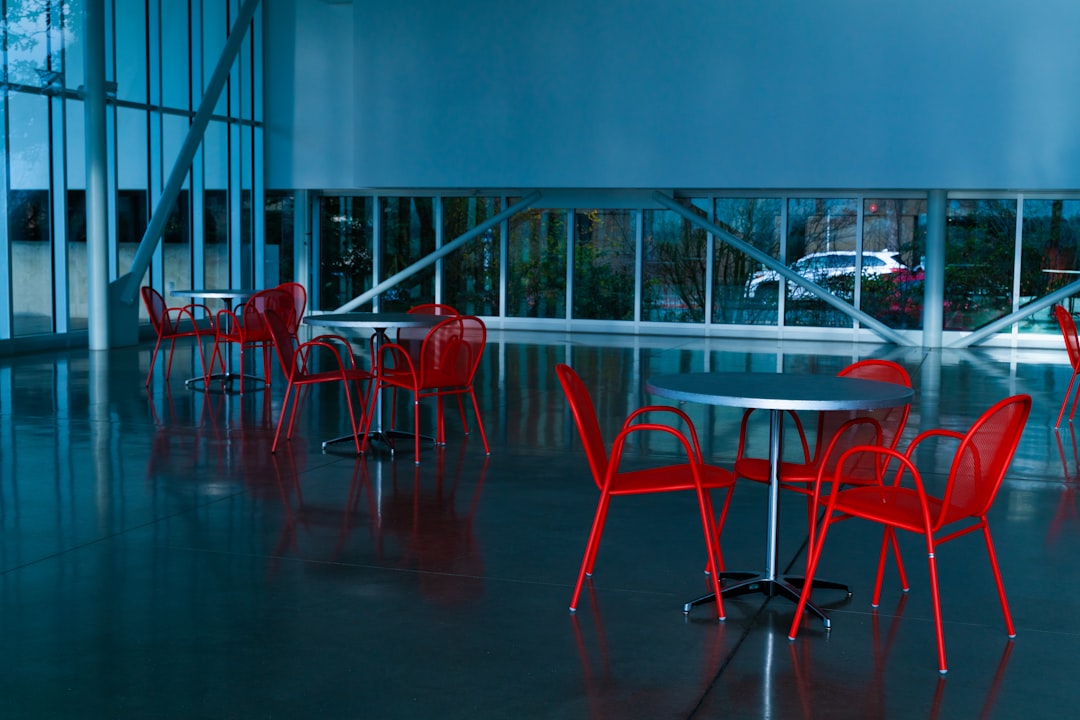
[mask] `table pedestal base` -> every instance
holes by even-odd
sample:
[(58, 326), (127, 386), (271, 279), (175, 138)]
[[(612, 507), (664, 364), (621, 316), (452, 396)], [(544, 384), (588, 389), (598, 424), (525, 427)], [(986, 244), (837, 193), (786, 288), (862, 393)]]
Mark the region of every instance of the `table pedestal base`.
[[(801, 588), (804, 583), (804, 577), (792, 577), (784, 579), (772, 578), (751, 573), (721, 573), (721, 578), (731, 577), (740, 581), (721, 589), (724, 598), (753, 593), (760, 593), (770, 597), (782, 596), (793, 602), (798, 602), (801, 594)], [(843, 590), (850, 598), (852, 593), (847, 585), (833, 581), (815, 579), (812, 587), (819, 588)], [(832, 626), (826, 611), (809, 599), (806, 604), (806, 610), (820, 617), (826, 630)], [(709, 593), (684, 604), (684, 613), (689, 613), (691, 609), (699, 605), (715, 602), (716, 598), (714, 593)]]
[[(412, 440), (415, 436), (412, 432), (400, 430), (383, 430), (370, 430), (367, 435), (367, 441), (374, 447), (376, 443), (383, 445), (392, 456), (395, 452), (394, 438), (404, 439), (406, 438)], [(322, 442), (322, 451), (327, 451), (330, 445), (354, 440), (352, 434), (339, 437)], [(434, 438), (421, 434), (420, 439), (426, 442), (434, 442)], [(363, 446), (364, 435), (360, 434), (361, 446)]]
[[(232, 389), (232, 383), (240, 381), (241, 373), (213, 373), (206, 379), (210, 382), (204, 383), (204, 377), (194, 377), (185, 381), (185, 386), (192, 390), (202, 392), (241, 393), (240, 389)], [(257, 384), (248, 390), (253, 391), (264, 390), (266, 384), (264, 378), (244, 374), (242, 379), (247, 383), (253, 382)], [(210, 387), (210, 383), (220, 383), (220, 389), (216, 390)], [(197, 384), (203, 383), (202, 388)]]

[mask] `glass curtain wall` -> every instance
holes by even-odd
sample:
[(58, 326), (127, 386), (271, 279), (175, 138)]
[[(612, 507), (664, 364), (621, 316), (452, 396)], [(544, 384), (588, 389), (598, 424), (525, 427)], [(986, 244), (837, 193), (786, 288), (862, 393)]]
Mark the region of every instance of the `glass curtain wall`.
[(507, 275), (506, 279), (507, 293), (505, 316), (514, 318), (565, 319), (567, 315), (568, 212), (564, 210), (526, 209), (509, 220)]
[[(495, 226), (483, 232), (480, 236), (469, 241), (459, 250), (448, 255), (442, 260), (443, 277), (442, 298), (453, 298), (452, 306), (461, 313), (482, 316), (498, 316), (500, 312), (500, 281), (501, 227)], [(443, 243), (449, 243), (502, 211), (503, 205), (499, 197), (478, 197), (456, 198), (443, 198)]]
[(574, 216), (573, 289), (573, 317), (581, 319), (630, 321), (634, 319), (635, 277), (637, 212), (618, 210), (578, 210)]
[[(0, 107), (7, 131), (6, 147), (0, 153), (0, 192), (7, 222), (0, 224), (0, 250), (8, 260), (0, 282), (0, 340), (81, 330), (87, 328), (86, 147), (82, 90), (85, 85), (83, 9), (82, 0), (10, 0), (2, 5), (5, 78)], [(182, 145), (205, 85), (222, 50), (241, 0), (194, 0), (180, 4), (166, 0), (114, 0), (105, 3), (107, 108), (108, 208), (107, 264), (110, 282), (127, 273)], [(206, 136), (173, 207), (144, 283), (151, 283), (165, 295), (177, 288), (237, 285), (264, 276), (261, 251), (255, 249), (262, 213), (261, 144), (261, 13), (257, 12), (238, 61), (234, 65)], [(280, 254), (274, 252), (268, 277), (281, 278)], [(243, 243), (244, 254), (230, 255), (229, 248)], [(265, 210), (279, 214), (280, 201)]]
[[(444, 302), (471, 314), (506, 319), (613, 321), (612, 330), (627, 332), (653, 325), (699, 326), (737, 336), (742, 328), (855, 329), (856, 323), (844, 313), (756, 261), (730, 243), (671, 211), (590, 208), (578, 210), (531, 208), (482, 233), (398, 289), (384, 294), (383, 308), (404, 309), (420, 302)], [(679, 202), (703, 219), (775, 259), (893, 329), (918, 331), (922, 328), (927, 221), (926, 198), (854, 194), (846, 197), (683, 197)], [(945, 330), (971, 331), (1080, 278), (1080, 198), (955, 198), (948, 201)], [(323, 198), (318, 232), (325, 310), (341, 305), (421, 257), (438, 243), (450, 242), (499, 212), (514, 197), (379, 198), (378, 231), (374, 231), (373, 197)], [(1057, 333), (1050, 310), (1046, 309), (1017, 325), (1019, 333)], [(430, 225), (441, 203), (441, 228)], [(377, 271), (373, 257), (386, 266)]]

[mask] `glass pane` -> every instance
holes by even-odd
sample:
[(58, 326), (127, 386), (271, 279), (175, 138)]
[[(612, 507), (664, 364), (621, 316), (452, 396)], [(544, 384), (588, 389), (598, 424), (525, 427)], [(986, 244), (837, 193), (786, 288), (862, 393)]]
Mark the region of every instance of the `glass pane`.
[(190, 105), (189, 92), (189, 16), (188, 3), (162, 2), (160, 8), (164, 30), (161, 35), (162, 60), (161, 65), (163, 102), (166, 107), (188, 109)]
[(229, 231), (228, 224), (229, 217), (226, 190), (207, 190), (204, 193), (203, 223), (204, 227), (204, 255), (205, 259), (204, 276), (204, 289), (230, 288), (228, 244)]
[[(381, 223), (381, 281), (390, 277), (435, 251), (434, 200), (429, 197), (391, 197), (380, 199)], [(432, 264), (380, 295), (380, 309), (384, 311), (404, 311), (417, 304), (434, 302), (434, 287), (435, 269)]]
[[(762, 269), (744, 253), (717, 237), (715, 244), (712, 322), (717, 323), (764, 325), (775, 325), (778, 318), (778, 297), (775, 273)], [(716, 224), (740, 239), (772, 257), (779, 258), (781, 233), (781, 200), (777, 198), (717, 198), (715, 202)]]
[(63, 58), (64, 83), (67, 88), (77, 88), (85, 83), (84, 63), (85, 59), (85, 51), (82, 41), (84, 34), (83, 26), (84, 8), (84, 0), (66, 0), (62, 5), (63, 42), (64, 50)]
[[(800, 274), (849, 303), (854, 301), (857, 264), (857, 205), (854, 199), (815, 199), (789, 199), (787, 250), (787, 262)], [(790, 325), (828, 327), (852, 327), (853, 320), (796, 284), (785, 282), (786, 290), (785, 323)], [(829, 253), (843, 252), (842, 262), (831, 262)]]
[[(673, 212), (648, 210), (643, 213), (643, 263), (641, 319), (647, 321), (704, 323), (708, 233)], [(694, 202), (683, 200), (683, 204), (698, 211), (704, 219), (708, 214), (699, 207), (703, 201)]]
[[(1023, 208), (1021, 277), (1020, 284), (1020, 303), (1024, 305), (1080, 279), (1080, 201), (1074, 200), (1049, 199), (1045, 200), (1024, 200)], [(1050, 307), (1021, 322), (1021, 332), (1058, 333), (1059, 328)], [(1075, 294), (1064, 302), (1070, 312), (1075, 310)]]
[[(283, 282), (297, 280), (295, 276), (293, 250), (294, 246), (293, 238), (295, 214), (294, 197), (293, 192), (277, 191), (267, 191), (264, 198), (265, 206), (264, 212), (265, 232), (265, 282), (267, 287)], [(298, 281), (307, 286), (305, 279), (299, 279)]]
[(62, 84), (61, 76), (51, 74), (60, 70), (59, 57), (60, 46), (53, 47), (54, 38), (51, 30), (55, 17), (48, 0), (24, 0), (6, 3), (5, 14), (5, 41), (7, 82), (35, 87), (43, 87), (56, 84), (57, 79)]
[[(495, 316), (499, 315), (500, 226), (496, 225), (470, 241), (457, 251), (443, 258), (443, 301), (465, 314)], [(444, 230), (444, 243), (450, 242), (503, 210), (499, 198), (470, 197), (466, 198), (446, 198), (443, 202)]]
[(537, 318), (566, 318), (567, 236), (567, 212), (559, 210), (540, 210), (530, 209), (515, 215), (510, 222), (508, 245), (509, 249), (508, 268), (508, 304), (506, 315), (510, 317)]
[[(926, 201), (922, 199), (866, 199), (864, 203), (863, 238), (864, 262), (860, 301), (860, 308), (888, 326), (899, 329), (918, 329), (922, 327), (923, 296), (923, 257), (925, 250), (926, 222)], [(871, 253), (889, 253), (899, 264), (899, 268), (887, 262), (887, 258)], [(872, 269), (869, 263), (870, 258), (876, 261)]]
[[(373, 238), (371, 208), (372, 199), (365, 197), (323, 197), (318, 202), (321, 286), (319, 290), (319, 309), (330, 310), (337, 308), (373, 287)], [(368, 303), (357, 309), (371, 311), (372, 304)]]
[(634, 320), (634, 272), (636, 255), (635, 242), (635, 212), (621, 210), (583, 210), (575, 212), (573, 317), (580, 319)]
[(190, 236), (190, 195), (188, 190), (181, 190), (170, 213), (163, 232), (162, 242), (163, 256), (163, 272), (167, 301), (171, 302), (170, 294), (172, 289), (192, 288), (192, 272)]
[(944, 330), (974, 330), (1010, 312), (1016, 236), (1016, 201), (1009, 199), (955, 200), (949, 202), (946, 241)]
[[(67, 190), (67, 243), (69, 295), (69, 328), (74, 329), (86, 329), (88, 325), (87, 253), (86, 244), (87, 239), (85, 195), (84, 190)], [(140, 312), (145, 316), (145, 310), (140, 307)]]
[(202, 150), (204, 161), (204, 204), (202, 221), (204, 242), (204, 288), (227, 288), (231, 286), (228, 244), (230, 235), (228, 197), (228, 163), (229, 159), (228, 130), (224, 123), (211, 121), (206, 130)]
[(48, 98), (22, 93), (11, 93), (8, 100), (8, 128), (10, 148), (10, 184), (7, 213), (8, 230), (11, 243), (11, 267), (17, 269), (11, 276), (13, 322), (12, 332), (15, 336), (52, 332), (54, 315), (53, 298), (53, 279), (49, 167)]
[(147, 102), (147, 57), (145, 0), (115, 0), (115, 31), (112, 35), (115, 40), (115, 71), (117, 86), (117, 99), (143, 103)]

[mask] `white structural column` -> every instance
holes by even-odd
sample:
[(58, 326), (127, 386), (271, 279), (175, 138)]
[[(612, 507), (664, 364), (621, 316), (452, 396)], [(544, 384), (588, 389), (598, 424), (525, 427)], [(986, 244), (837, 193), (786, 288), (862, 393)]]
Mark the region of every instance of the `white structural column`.
[(86, 0), (84, 7), (85, 47), (85, 103), (86, 202), (88, 317), (88, 345), (90, 350), (103, 350), (110, 348), (110, 330), (108, 261), (108, 199), (105, 55), (105, 11), (104, 0)]
[(947, 219), (947, 194), (945, 190), (932, 190), (928, 192), (927, 207), (927, 227), (925, 257), (923, 261), (924, 270), (923, 327), (923, 346), (929, 348), (940, 348), (943, 344), (943, 325), (945, 270), (945, 250)]

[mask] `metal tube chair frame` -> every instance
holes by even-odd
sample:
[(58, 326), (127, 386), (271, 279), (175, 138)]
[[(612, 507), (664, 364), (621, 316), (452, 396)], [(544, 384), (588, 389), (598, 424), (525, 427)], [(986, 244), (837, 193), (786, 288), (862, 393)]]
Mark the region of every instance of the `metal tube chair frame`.
[(424, 338), (418, 357), (414, 360), (407, 348), (397, 343), (384, 343), (379, 350), (377, 361), (377, 388), (371, 395), (365, 427), (363, 448), (366, 449), (369, 427), (375, 412), (376, 393), (386, 389), (407, 391), (413, 393), (413, 430), (415, 462), (420, 463), (420, 403), (424, 398), (435, 397), (437, 401), (435, 444), (445, 445), (444, 398), (455, 395), (459, 401), (464, 432), (469, 435), (469, 427), (461, 396), (469, 395), (485, 453), (491, 455), (473, 384), (486, 343), (486, 326), (477, 316), (452, 316), (430, 328)]
[[(297, 411), (302, 399), (301, 394), (314, 384), (339, 381), (343, 384), (353, 437), (357, 453), (361, 452), (360, 430), (363, 418), (357, 420), (350, 384), (355, 383), (361, 409), (367, 407), (367, 397), (370, 392), (370, 382), (375, 377), (372, 373), (357, 367), (350, 343), (342, 336), (327, 334), (317, 336), (299, 345), (288, 331), (287, 320), (274, 310), (268, 310), (265, 316), (265, 322), (271, 334), (274, 348), (287, 381), (287, 385), (280, 412), (271, 451), (276, 453), (291, 397), (292, 406), (285, 435), (287, 440), (292, 438)], [(327, 358), (332, 359), (332, 367), (326, 371), (316, 368), (317, 358), (321, 356), (323, 362), (329, 362)], [(362, 385), (369, 382), (369, 388), (366, 392)]]
[[(822, 471), (815, 483), (813, 497), (826, 503), (821, 529), (814, 539), (807, 571), (807, 577), (789, 633), (789, 640), (795, 640), (801, 622), (804, 608), (811, 594), (811, 580), (819, 562), (830, 524), (837, 519), (856, 517), (880, 523), (885, 526), (872, 601), (874, 608), (879, 604), (887, 546), (897, 529), (924, 535), (926, 544), (936, 636), (939, 673), (947, 673), (942, 617), (937, 578), (936, 549), (945, 543), (976, 531), (982, 532), (1009, 638), (1015, 637), (1016, 633), (988, 523), (987, 516), (1011, 462), (1030, 413), (1032, 400), (1029, 395), (1016, 395), (1000, 401), (983, 413), (965, 434), (940, 428), (924, 431), (912, 441), (904, 452), (881, 446), (858, 446), (845, 450), (839, 458), (830, 481)], [(933, 437), (950, 438), (960, 442), (953, 459), (943, 495), (935, 498), (927, 493), (920, 472), (912, 459), (921, 442)], [(844, 464), (868, 452), (890, 463), (878, 484), (841, 489)], [(832, 488), (827, 497), (821, 497), (822, 485), (831, 481)], [(961, 521), (968, 524), (955, 529)]]
[[(169, 349), (165, 377), (167, 382), (171, 373), (171, 367), (176, 340), (185, 337), (194, 337), (205, 383), (213, 367), (214, 354), (208, 368), (203, 351), (202, 338), (216, 337), (217, 333), (214, 315), (205, 304), (193, 303), (182, 306), (169, 307), (160, 293), (150, 286), (142, 286), (141, 293), (148, 315), (157, 337), (151, 356), (145, 385), (149, 386), (158, 353), (164, 340), (169, 340)], [(208, 322), (207, 327), (199, 327), (195, 311), (201, 311)], [(191, 329), (187, 330), (182, 329), (182, 324), (185, 319), (191, 323)]]
[[(637, 409), (627, 417), (613, 443), (610, 456), (606, 450), (591, 396), (577, 373), (568, 365), (558, 364), (555, 371), (565, 393), (581, 438), (594, 482), (601, 492), (570, 604), (570, 612), (576, 612), (585, 577), (592, 577), (599, 545), (611, 500), (614, 496), (679, 491), (695, 492), (708, 556), (706, 570), (711, 577), (719, 621), (725, 619), (720, 583), (721, 576), (745, 578), (753, 573), (724, 573), (719, 537), (729, 506), (735, 478), (728, 470), (704, 462), (696, 431), (689, 417), (681, 410), (668, 406), (647, 406)], [(628, 471), (620, 469), (625, 444), (632, 435), (647, 432), (668, 434), (677, 441), (687, 460), (681, 463)], [(720, 517), (716, 519), (710, 494), (712, 490), (727, 490)], [(668, 415), (678, 426), (643, 421), (649, 413)]]

